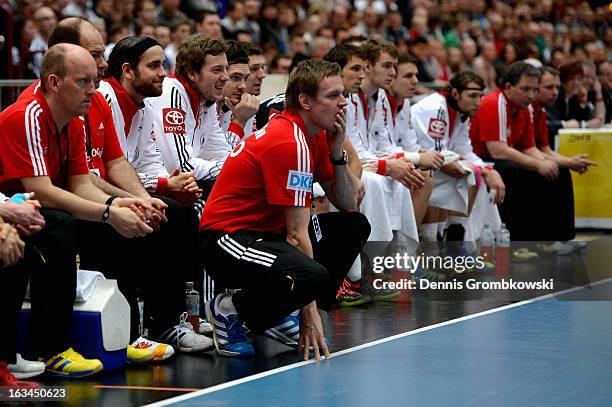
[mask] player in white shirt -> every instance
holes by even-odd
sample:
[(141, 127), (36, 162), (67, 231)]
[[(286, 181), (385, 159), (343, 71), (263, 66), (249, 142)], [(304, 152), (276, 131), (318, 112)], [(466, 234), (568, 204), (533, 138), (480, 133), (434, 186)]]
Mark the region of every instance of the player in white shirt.
[[(412, 107), (412, 124), (417, 136), (417, 144), (424, 149), (435, 149), (444, 155), (444, 165), (434, 174), (434, 187), (422, 232), (424, 240), (435, 241), (439, 222), (444, 222), (448, 216), (448, 240), (475, 240), (479, 237), (484, 221), (495, 228), (499, 225), (499, 215), (495, 204), (500, 202), (504, 199), (505, 188), (500, 176), (493, 168), (482, 161), (473, 151), (469, 135), (470, 119), (478, 110), (485, 86), (484, 81), (477, 75), (472, 72), (461, 72), (451, 80), (448, 91), (444, 94), (434, 93), (424, 98)], [(463, 229), (452, 225), (461, 225)], [(469, 231), (464, 236), (463, 231)]]
[(253, 95), (247, 92), (247, 82), (250, 75), (249, 66), (249, 59), (246, 52), (240, 43), (233, 41), (225, 41), (228, 63), (227, 68), (229, 79), (226, 83), (223, 90), (223, 98), (219, 105), (219, 119), (221, 127), (225, 133), (227, 138), (228, 144), (233, 148), (240, 143), (242, 137), (230, 130), (231, 123), (234, 122), (244, 129), (244, 137), (247, 137), (256, 130), (254, 121), (259, 105), (259, 100)]
[[(227, 61), (224, 44), (220, 41), (196, 34), (182, 43), (177, 55), (176, 74), (166, 78), (163, 83), (163, 91), (161, 96), (152, 101), (153, 107), (157, 112), (156, 123), (159, 129), (159, 135), (156, 140), (167, 170), (172, 172), (176, 167), (185, 172), (192, 172), (198, 184), (203, 190), (203, 199), (208, 196), (225, 160), (232, 150), (225, 133), (219, 125), (217, 104), (222, 98), (223, 89), (229, 78), (227, 71)], [(227, 129), (240, 137), (244, 135), (243, 128), (233, 120)]]

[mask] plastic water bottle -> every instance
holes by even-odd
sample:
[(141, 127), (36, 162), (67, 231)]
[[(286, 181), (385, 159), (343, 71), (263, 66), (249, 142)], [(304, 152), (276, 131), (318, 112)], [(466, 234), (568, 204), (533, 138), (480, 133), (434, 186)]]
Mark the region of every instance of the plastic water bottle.
[(31, 199), (32, 195), (31, 193), (17, 193), (12, 196), (8, 199), (15, 203), (20, 204), (27, 200)]
[(485, 224), (481, 238), (480, 247), (480, 254), (484, 259), (484, 261), (489, 262), (493, 262), (494, 257), (495, 243), (495, 238), (493, 233), (489, 225)]
[(186, 321), (190, 323), (196, 333), (199, 333), (199, 315), (200, 311), (199, 306), (199, 295), (198, 291), (194, 289), (194, 282), (186, 282), (186, 290), (185, 294), (186, 302), (186, 310), (188, 315)]
[(510, 233), (506, 227), (506, 225), (502, 223), (501, 228), (498, 234), (497, 245), (495, 252), (496, 272), (499, 277), (503, 278), (507, 276), (509, 271), (510, 246), (511, 244)]
[(147, 337), (148, 332), (144, 326), (144, 300), (141, 295), (140, 290), (137, 290), (137, 303), (139, 315), (139, 324), (138, 328), (139, 332), (139, 336)]

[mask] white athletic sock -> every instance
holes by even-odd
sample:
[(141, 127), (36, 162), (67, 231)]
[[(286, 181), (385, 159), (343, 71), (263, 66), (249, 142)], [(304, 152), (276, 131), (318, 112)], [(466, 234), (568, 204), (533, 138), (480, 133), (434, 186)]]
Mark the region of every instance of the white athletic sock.
[(353, 282), (360, 280), (362, 275), (361, 260), (361, 255), (358, 255), (355, 260), (348, 273), (347, 276), (348, 279)]
[(237, 314), (237, 311), (233, 304), (232, 299), (233, 295), (225, 295), (219, 302), (219, 308), (218, 306), (219, 313), (220, 313), (224, 316), (226, 316), (230, 314)]
[(435, 223), (425, 223), (421, 225), (421, 236), (423, 241), (429, 241), (427, 242), (437, 241), (438, 224), (437, 222)]

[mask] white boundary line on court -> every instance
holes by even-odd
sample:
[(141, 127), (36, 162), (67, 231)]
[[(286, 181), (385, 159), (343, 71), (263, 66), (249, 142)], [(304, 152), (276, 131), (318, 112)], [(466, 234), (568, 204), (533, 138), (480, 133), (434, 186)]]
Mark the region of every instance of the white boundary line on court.
[[(600, 285), (612, 281), (612, 277), (606, 279), (542, 296), (493, 309), (427, 326), (370, 342), (337, 352), (331, 354), (332, 358), (364, 349), (391, 341), (456, 323), (495, 313), (551, 298), (589, 287)], [(267, 371), (210, 387), (191, 393), (156, 402), (146, 405), (148, 407), (158, 407), (171, 405), (183, 401), (203, 395), (215, 392), (269, 376), (289, 370), (318, 362), (312, 358), (311, 360), (299, 362)], [(327, 361), (322, 361), (319, 363), (324, 363)]]

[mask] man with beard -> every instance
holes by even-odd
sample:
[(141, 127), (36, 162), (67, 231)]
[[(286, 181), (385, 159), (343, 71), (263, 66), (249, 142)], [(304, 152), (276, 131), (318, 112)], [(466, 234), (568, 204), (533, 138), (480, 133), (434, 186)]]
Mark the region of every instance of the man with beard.
[[(111, 53), (105, 79), (100, 84), (100, 91), (110, 106), (120, 142), (125, 156), (138, 173), (144, 186), (155, 190), (162, 195), (174, 197), (188, 205), (182, 208), (171, 199), (163, 198), (169, 208), (172, 228), (168, 228), (164, 247), (178, 249), (179, 245), (186, 252), (174, 260), (174, 268), (186, 274), (170, 276), (167, 280), (177, 281), (175, 289), (186, 280), (198, 280), (199, 264), (196, 258), (197, 242), (197, 216), (190, 206), (202, 194), (190, 173), (180, 173), (177, 168), (170, 177), (167, 171), (155, 143), (159, 129), (155, 127), (155, 111), (148, 98), (161, 95), (163, 80), (166, 76), (163, 66), (163, 50), (155, 40), (145, 37), (128, 37), (118, 42)], [(183, 352), (191, 352), (206, 349), (210, 344), (209, 339), (195, 332), (182, 320), (178, 327), (171, 328), (164, 332), (159, 330), (150, 333), (161, 341), (170, 343)], [(152, 341), (139, 337), (135, 343), (141, 348), (153, 349)], [(178, 296), (161, 296), (157, 298), (150, 298), (149, 302), (155, 304), (172, 298), (178, 302)], [(159, 355), (158, 360), (164, 360), (168, 355)]]
[[(117, 51), (112, 52), (105, 80), (100, 83), (99, 91), (104, 97), (111, 109), (118, 138), (125, 157), (138, 173), (142, 183), (149, 192), (177, 198), (180, 202), (193, 203), (199, 198), (200, 192), (191, 173), (181, 172), (176, 168), (170, 176), (164, 166), (162, 157), (154, 143), (157, 136), (152, 104), (145, 98), (160, 96), (162, 91), (162, 84), (166, 74), (163, 68), (163, 50), (155, 40), (145, 37), (128, 37), (118, 42), (122, 45)], [(125, 65), (126, 74), (122, 73)]]
[[(448, 222), (447, 241), (464, 241), (465, 231), (469, 230), (469, 240), (474, 241), (479, 237), (478, 232), (469, 227), (468, 221), (479, 192), (485, 196), (484, 205), (486, 205), (486, 189), (494, 190), (494, 203), (503, 203), (505, 188), (498, 172), (485, 164), (473, 151), (469, 135), (470, 119), (477, 113), (486, 83), (473, 72), (467, 71), (454, 76), (445, 94), (435, 93), (421, 100), (412, 107), (411, 124), (415, 131), (414, 143), (418, 148), (437, 151), (443, 155), (444, 161), (434, 174), (434, 186), (424, 223), (421, 229), (423, 240), (430, 242), (436, 241), (439, 222)], [(474, 215), (479, 219), (470, 219), (479, 224), (484, 211), (491, 208), (479, 207)], [(479, 188), (483, 179), (486, 188)], [(493, 211), (492, 216), (498, 218), (497, 211)]]

